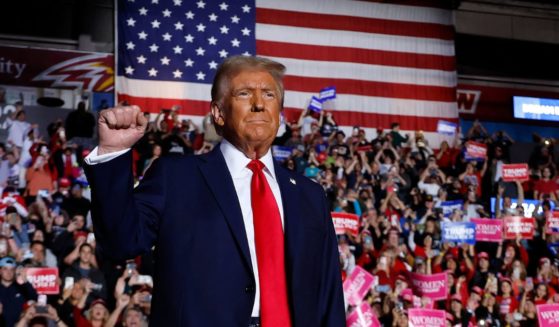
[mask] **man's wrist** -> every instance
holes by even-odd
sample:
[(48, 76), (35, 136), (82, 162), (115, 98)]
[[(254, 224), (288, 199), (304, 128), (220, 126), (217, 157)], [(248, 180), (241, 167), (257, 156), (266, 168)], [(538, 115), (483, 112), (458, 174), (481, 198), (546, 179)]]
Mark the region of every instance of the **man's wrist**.
[(98, 155), (102, 155), (112, 153), (121, 151), (129, 149), (130, 148), (124, 147), (125, 148), (119, 147), (118, 148), (112, 147), (108, 147), (100, 145), (99, 145), (97, 149), (97, 153)]

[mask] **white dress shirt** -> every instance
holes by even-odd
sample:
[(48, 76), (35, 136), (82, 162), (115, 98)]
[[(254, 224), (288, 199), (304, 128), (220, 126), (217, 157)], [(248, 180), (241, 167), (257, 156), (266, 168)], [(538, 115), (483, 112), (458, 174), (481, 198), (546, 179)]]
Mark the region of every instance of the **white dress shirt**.
[[(251, 181), (253, 173), (247, 166), (251, 159), (247, 157), (227, 140), (223, 139), (220, 145), (220, 149), (225, 159), (226, 165), (232, 178), (241, 210), (248, 242), (252, 265), (256, 283), (255, 288), (255, 300), (252, 312), (252, 317), (258, 317), (260, 309), (260, 293), (259, 276), (256, 252), (253, 219), (253, 215), (251, 203)], [(263, 170), (266, 178), (277, 203), (279, 210), (283, 228), (284, 224), (284, 218), (283, 205), (279, 185), (276, 178), (271, 149), (259, 160), (266, 166)], [(130, 150), (128, 149), (102, 155), (97, 155), (97, 147), (85, 158), (85, 162), (90, 165), (106, 162), (119, 156)]]

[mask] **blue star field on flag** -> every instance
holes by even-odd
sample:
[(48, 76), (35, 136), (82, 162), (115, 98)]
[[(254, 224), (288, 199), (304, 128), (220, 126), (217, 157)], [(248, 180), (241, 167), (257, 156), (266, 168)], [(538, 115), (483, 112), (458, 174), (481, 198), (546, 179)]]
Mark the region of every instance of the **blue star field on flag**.
[(118, 75), (136, 79), (211, 83), (218, 65), (226, 58), (233, 55), (254, 55), (256, 44), (254, 33), (255, 29), (255, 1), (221, 1), (153, 0), (119, 0), (118, 9)]

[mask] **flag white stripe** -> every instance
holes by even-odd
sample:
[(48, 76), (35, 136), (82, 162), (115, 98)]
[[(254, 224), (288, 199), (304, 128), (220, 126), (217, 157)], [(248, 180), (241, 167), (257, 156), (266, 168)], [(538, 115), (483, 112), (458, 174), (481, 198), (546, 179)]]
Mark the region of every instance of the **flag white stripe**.
[(402, 21), (420, 22), (431, 23), (446, 25), (453, 25), (452, 17), (449, 13), (449, 10), (425, 7), (414, 7), (412, 11), (409, 6), (379, 3), (370, 3), (362, 1), (334, 0), (323, 0), (319, 2), (300, 0), (285, 0), (281, 1), (273, 0), (256, 0), (256, 6), (262, 8), (311, 13), (339, 15)]
[(256, 39), (260, 40), (308, 45), (340, 47), (345, 47), (363, 49), (425, 54), (448, 56), (455, 56), (453, 40), (443, 40), (431, 38), (413, 37), (383, 34), (334, 30), (329, 30), (266, 24), (262, 24), (256, 23)]
[(340, 62), (295, 59), (289, 58), (265, 56), (270, 59), (280, 62), (286, 66), (286, 75), (293, 76), (334, 79), (344, 79), (391, 83), (432, 86), (454, 87), (458, 84), (455, 70), (450, 72), (441, 70), (410, 68)]
[[(351, 111), (358, 112), (384, 114), (427, 117), (457, 118), (458, 114), (455, 102), (424, 101), (420, 100), (364, 96), (338, 93), (335, 101), (325, 103), (324, 108), (330, 110)], [(140, 80), (117, 76), (118, 83), (126, 90), (126, 94), (134, 97), (157, 98), (167, 98), (181, 100), (210, 101), (210, 92), (211, 86), (206, 84), (180, 82)], [(291, 91), (287, 90), (284, 105), (289, 108), (303, 108), (307, 106), (314, 93), (308, 92)]]

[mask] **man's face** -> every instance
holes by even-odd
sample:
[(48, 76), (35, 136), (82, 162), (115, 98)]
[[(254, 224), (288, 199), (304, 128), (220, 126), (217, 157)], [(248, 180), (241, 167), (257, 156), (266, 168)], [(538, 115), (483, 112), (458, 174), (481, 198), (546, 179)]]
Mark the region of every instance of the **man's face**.
[(8, 266), (0, 268), (1, 280), (7, 282), (11, 282), (14, 280), (15, 276), (15, 267), (11, 267)]
[(124, 325), (128, 327), (133, 326), (141, 326), (142, 318), (142, 313), (136, 310), (129, 310), (126, 315), (125, 319), (124, 320)]
[(92, 251), (90, 247), (88, 246), (83, 246), (79, 253), (79, 257), (81, 262), (86, 264), (90, 262), (91, 260)]
[[(259, 147), (263, 146), (265, 147), (270, 146), (276, 135), (279, 125), (281, 106), (281, 97), (278, 86), (273, 78), (268, 72), (255, 70), (243, 71), (231, 78), (229, 92), (225, 98), (223, 106), (221, 109), (221, 116), (216, 119), (217, 123), (223, 126), (223, 133), (224, 137), (235, 145), (245, 149), (248, 146)], [(211, 107), (214, 112), (216, 107)]]

